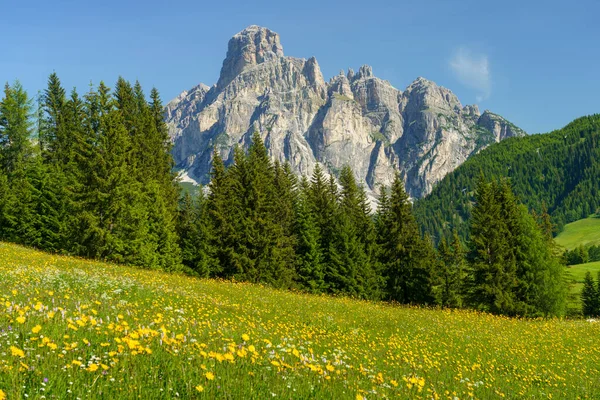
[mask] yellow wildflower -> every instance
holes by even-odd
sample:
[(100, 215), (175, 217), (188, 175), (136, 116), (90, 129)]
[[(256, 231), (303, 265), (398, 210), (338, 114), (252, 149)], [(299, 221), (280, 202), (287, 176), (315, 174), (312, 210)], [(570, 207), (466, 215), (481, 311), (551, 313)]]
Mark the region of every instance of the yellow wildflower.
[(32, 332), (35, 334), (39, 333), (41, 331), (42, 327), (40, 325), (36, 325), (33, 329), (32, 327)]
[(215, 379), (215, 375), (211, 372), (207, 372), (206, 371), (205, 376), (208, 380), (213, 380)]
[(92, 364), (86, 369), (90, 372), (94, 372), (98, 370), (99, 366), (98, 364)]
[(249, 341), (250, 338), (249, 335), (245, 334), (241, 334), (243, 335), (241, 336), (243, 341)]
[(18, 323), (22, 324), (24, 323), (26, 319), (22, 316), (20, 316), (16, 318), (17, 322), (20, 322)]
[(204, 390), (203, 386), (199, 385), (198, 385), (194, 388), (199, 392), (203, 392)]
[(21, 358), (24, 358), (25, 356), (24, 351), (14, 346), (11, 346), (10, 349), (11, 349), (11, 353), (13, 356), (17, 356)]

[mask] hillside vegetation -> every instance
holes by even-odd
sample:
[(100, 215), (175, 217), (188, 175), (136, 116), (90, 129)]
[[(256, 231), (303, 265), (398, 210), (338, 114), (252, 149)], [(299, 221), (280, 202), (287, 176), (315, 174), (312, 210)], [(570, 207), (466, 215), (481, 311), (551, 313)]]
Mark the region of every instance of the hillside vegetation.
[(551, 398), (570, 399), (592, 397), (600, 391), (600, 349), (596, 344), (600, 325), (584, 321), (511, 319), (472, 311), (401, 307), (381, 303), (284, 292), (256, 285), (206, 280), (50, 255), (15, 245), (0, 243), (0, 390), (8, 399), (25, 398), (164, 398), (325, 398), (346, 399)]
[(579, 220), (566, 225), (560, 234), (557, 235), (555, 239), (556, 243), (568, 250), (572, 250), (580, 246), (585, 246), (600, 245), (600, 217), (593, 216), (591, 217)]
[(436, 239), (447, 236), (452, 229), (456, 229), (462, 238), (468, 237), (468, 223), (474, 198), (474, 190), (479, 177), (483, 173), (487, 178), (496, 177), (509, 177), (515, 194), (527, 207), (541, 213), (545, 204), (559, 230), (567, 223), (586, 217), (595, 212), (600, 205), (600, 148), (599, 144), (600, 130), (600, 114), (577, 119), (565, 127), (550, 133), (517, 138), (509, 138), (487, 148), (469, 159), (453, 172), (447, 175), (433, 190), (429, 196), (416, 202), (414, 209), (417, 219), (422, 228)]

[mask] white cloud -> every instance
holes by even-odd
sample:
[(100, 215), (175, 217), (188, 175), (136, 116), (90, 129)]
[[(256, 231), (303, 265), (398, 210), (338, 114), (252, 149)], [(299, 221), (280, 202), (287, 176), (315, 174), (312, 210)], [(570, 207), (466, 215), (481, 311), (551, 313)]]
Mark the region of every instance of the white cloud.
[(453, 55), (449, 62), (449, 65), (455, 76), (461, 83), (477, 92), (476, 101), (480, 102), (488, 98), (491, 94), (491, 76), (488, 59), (487, 55), (474, 53), (467, 48), (461, 46)]

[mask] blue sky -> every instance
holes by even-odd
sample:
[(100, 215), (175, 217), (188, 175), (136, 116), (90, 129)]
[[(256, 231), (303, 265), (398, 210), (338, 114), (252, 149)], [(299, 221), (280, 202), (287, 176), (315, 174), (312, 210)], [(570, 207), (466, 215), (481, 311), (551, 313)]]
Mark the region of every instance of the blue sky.
[(0, 63), (0, 82), (19, 79), (31, 94), (43, 89), (48, 75), (55, 69), (66, 87), (85, 91), (90, 82), (105, 81), (112, 86), (120, 74), (131, 81), (138, 79), (149, 93), (150, 86), (156, 86), (166, 102), (182, 91), (202, 82), (211, 85), (216, 82), (230, 37), (252, 23), (268, 27), (280, 34), (285, 54), (297, 57), (316, 56), (326, 80), (340, 71), (366, 64), (372, 65), (374, 74), (402, 90), (420, 75), (454, 91), (463, 104), (478, 104), (481, 110), (489, 109), (504, 116), (530, 133), (546, 132), (563, 126), (578, 116), (600, 112), (600, 26), (596, 17), (600, 14), (600, 3), (593, 1), (495, 1), (351, 1), (335, 2), (306, 0), (299, 2), (164, 0), (36, 1), (6, 2), (2, 8)]

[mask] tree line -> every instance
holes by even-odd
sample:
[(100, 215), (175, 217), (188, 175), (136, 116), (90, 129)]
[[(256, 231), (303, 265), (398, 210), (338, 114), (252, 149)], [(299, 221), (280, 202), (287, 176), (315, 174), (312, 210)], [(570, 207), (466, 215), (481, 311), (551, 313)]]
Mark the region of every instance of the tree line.
[(19, 82), (5, 86), (0, 108), (0, 239), (32, 246), (49, 251), (167, 270), (180, 268), (180, 252), (175, 228), (179, 190), (172, 169), (168, 133), (163, 121), (163, 108), (158, 92), (153, 88), (148, 102), (139, 82), (132, 85), (120, 77), (113, 91), (102, 82), (81, 97), (74, 88), (68, 96), (54, 72), (49, 78), (47, 87), (34, 103)]
[(148, 101), (139, 83), (132, 85), (120, 77), (112, 91), (103, 82), (80, 97), (74, 89), (68, 98), (56, 74), (50, 75), (47, 89), (37, 98), (37, 108), (18, 82), (5, 87), (0, 109), (0, 239), (20, 243), (55, 252), (172, 271), (179, 269), (198, 276), (260, 283), (281, 288), (411, 304), (468, 307), (505, 315), (560, 315), (564, 310), (565, 297), (564, 270), (552, 238), (552, 224), (547, 213), (532, 216), (513, 194), (509, 181), (479, 179), (470, 224), (470, 240), (464, 241), (457, 230), (435, 248), (432, 238), (421, 234), (401, 178), (397, 175), (390, 188), (381, 187), (374, 213), (364, 187), (357, 182), (350, 167), (344, 167), (337, 177), (329, 176), (317, 165), (311, 177), (296, 178), (288, 164), (273, 163), (259, 134), (254, 132), (248, 151), (235, 147), (232, 162), (228, 167), (215, 148), (210, 184), (196, 196), (180, 196), (159, 94), (154, 88)]
[(471, 239), (465, 247), (456, 230), (448, 242), (444, 237), (436, 249), (430, 237), (421, 235), (401, 179), (398, 174), (390, 188), (382, 187), (373, 214), (364, 187), (358, 184), (350, 167), (341, 169), (338, 182), (333, 176), (327, 177), (318, 164), (310, 178), (297, 179), (287, 164), (272, 163), (259, 134), (255, 133), (247, 153), (236, 147), (231, 167), (226, 167), (218, 152), (214, 151), (212, 176), (207, 192), (201, 191), (196, 198), (186, 194), (182, 201), (179, 227), (184, 265), (203, 276), (266, 283), (277, 287), (298, 289), (316, 293), (342, 294), (367, 299), (382, 299), (407, 304), (438, 305), (444, 307), (470, 307), (504, 315), (558, 315), (564, 313), (566, 294), (565, 270), (552, 236), (553, 225), (548, 214), (530, 214), (514, 195), (508, 180), (480, 180), (476, 190), (476, 199), (471, 222)]
[(567, 265), (573, 265), (584, 264), (590, 262), (600, 261), (600, 245), (591, 245), (587, 246), (581, 245), (571, 250), (565, 250), (563, 256)]

